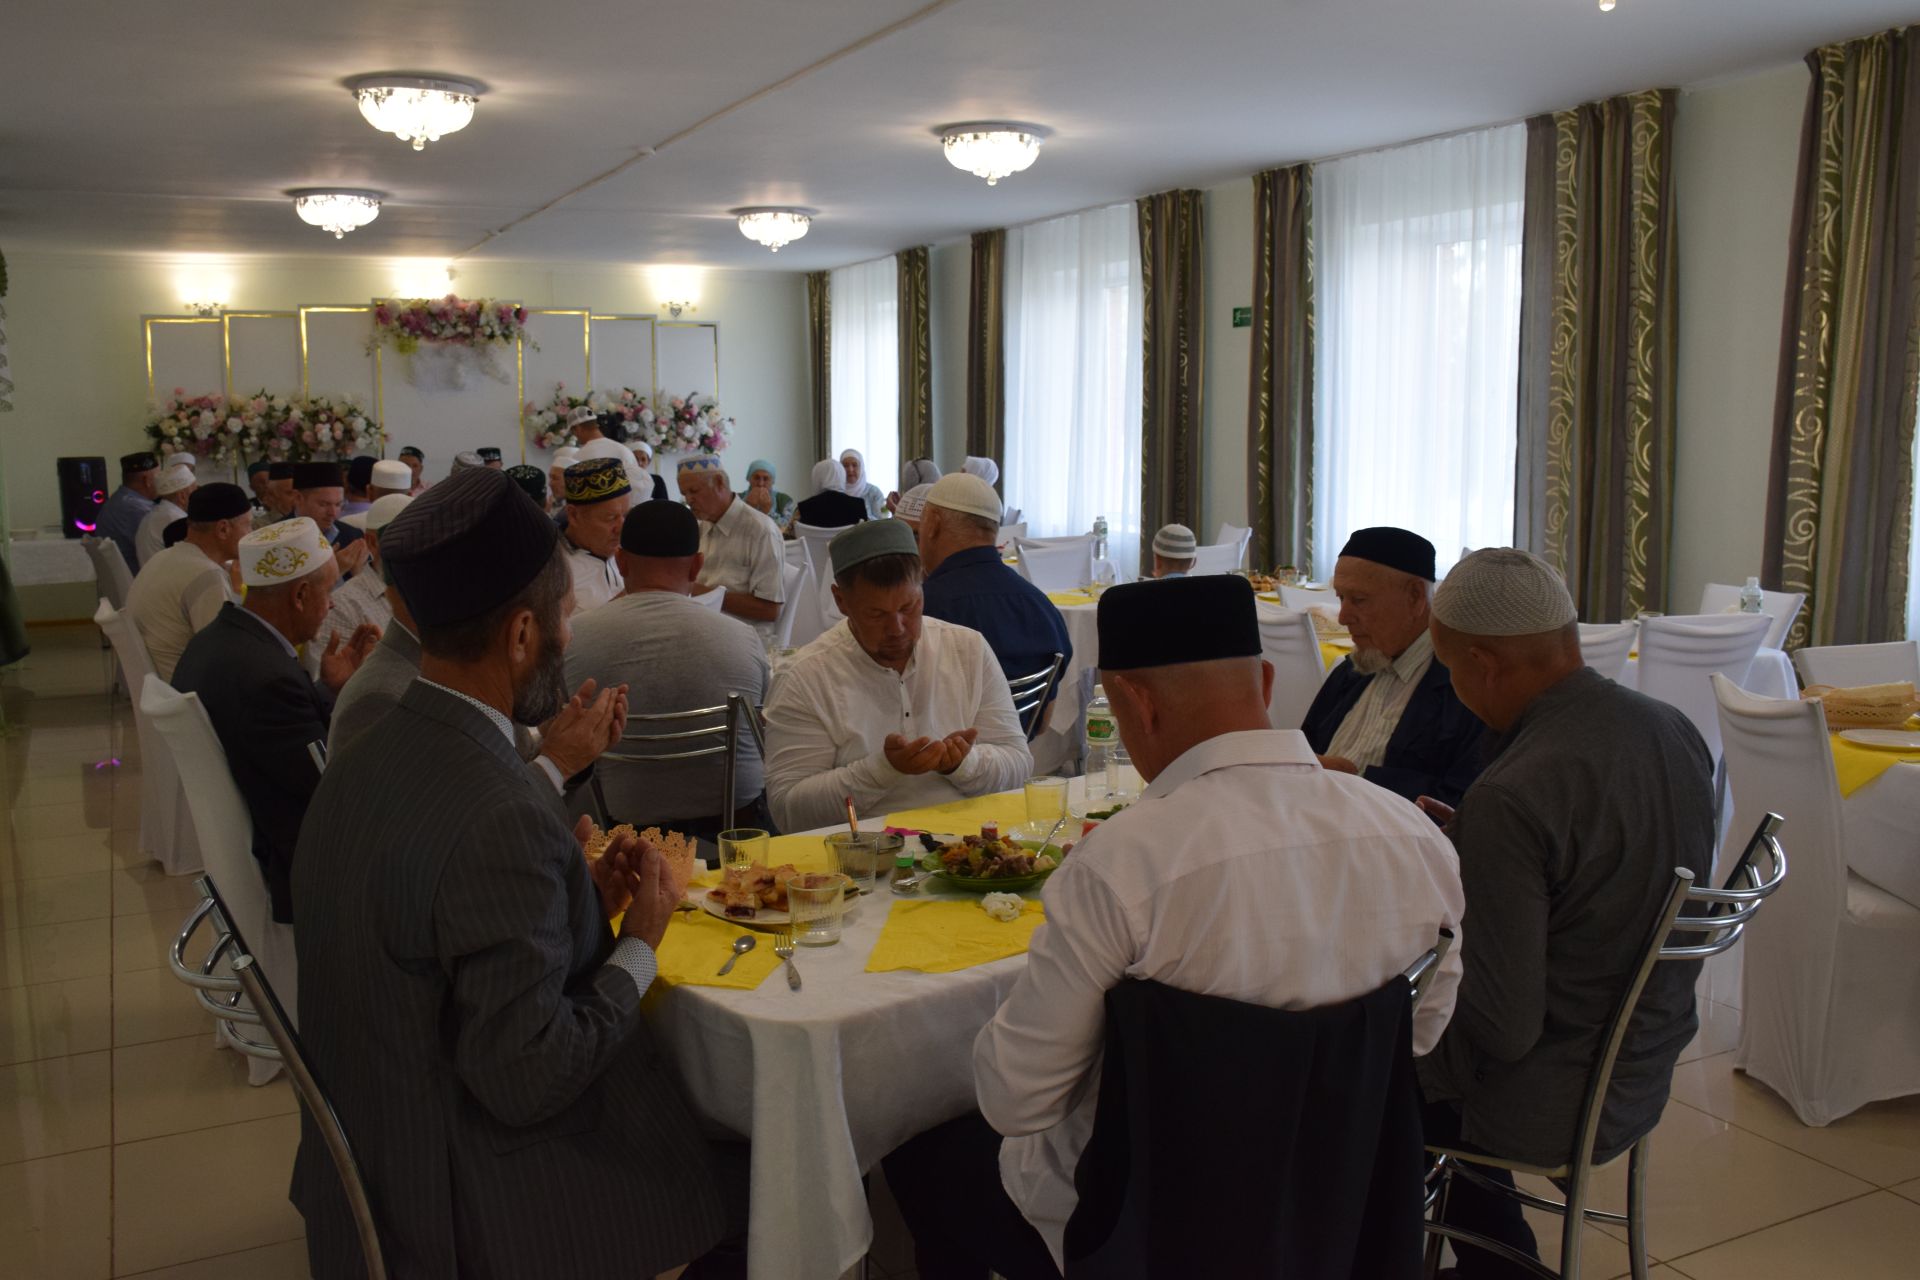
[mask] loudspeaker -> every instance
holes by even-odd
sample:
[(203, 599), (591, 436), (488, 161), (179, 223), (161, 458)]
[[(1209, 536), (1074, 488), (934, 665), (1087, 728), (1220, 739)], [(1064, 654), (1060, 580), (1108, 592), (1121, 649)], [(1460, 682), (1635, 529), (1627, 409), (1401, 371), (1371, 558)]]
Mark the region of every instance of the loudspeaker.
[(104, 457), (64, 457), (56, 459), (63, 531), (65, 538), (76, 539), (96, 531), (99, 511), (106, 501), (109, 493), (107, 465)]

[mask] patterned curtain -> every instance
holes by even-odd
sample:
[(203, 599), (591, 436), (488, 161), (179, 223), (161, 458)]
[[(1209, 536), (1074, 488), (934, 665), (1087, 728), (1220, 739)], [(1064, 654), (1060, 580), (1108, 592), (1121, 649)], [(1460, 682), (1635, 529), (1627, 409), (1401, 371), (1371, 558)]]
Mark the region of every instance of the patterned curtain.
[(1004, 228), (972, 234), (968, 324), (965, 450), (968, 455), (989, 458), (1005, 471), (1004, 427), (1006, 406), (1004, 288), (1006, 236)]
[(1252, 532), (1249, 565), (1263, 570), (1282, 564), (1306, 566), (1312, 563), (1314, 439), (1314, 304), (1311, 166), (1304, 164), (1255, 174), (1254, 265), (1248, 435), (1248, 508)]
[(811, 407), (814, 462), (828, 457), (832, 448), (830, 333), (831, 329), (830, 272), (809, 272), (806, 278), (808, 311), (809, 361), (812, 393)]
[(1775, 417), (1763, 582), (1770, 587), (1808, 593), (1808, 606), (1788, 638), (1789, 646), (1894, 641), (1905, 637), (1910, 545), (1916, 374), (1916, 212), (1920, 191), (1920, 26), (1814, 49), (1807, 59), (1813, 77), (1804, 121)]
[(1169, 191), (1139, 199), (1136, 204), (1142, 280), (1143, 317), (1142, 450), (1143, 494), (1141, 529), (1142, 563), (1149, 563), (1152, 534), (1167, 523), (1195, 524), (1200, 518), (1203, 417), (1204, 347), (1204, 223), (1201, 191), (1188, 189)]
[(1613, 621), (1665, 606), (1671, 540), (1677, 309), (1671, 130), (1677, 96), (1673, 90), (1648, 90), (1529, 120), (1516, 488), (1516, 544), (1542, 555), (1564, 573), (1583, 620)]
[(929, 249), (923, 245), (896, 254), (898, 272), (899, 426), (899, 458), (902, 463), (932, 456), (930, 301)]

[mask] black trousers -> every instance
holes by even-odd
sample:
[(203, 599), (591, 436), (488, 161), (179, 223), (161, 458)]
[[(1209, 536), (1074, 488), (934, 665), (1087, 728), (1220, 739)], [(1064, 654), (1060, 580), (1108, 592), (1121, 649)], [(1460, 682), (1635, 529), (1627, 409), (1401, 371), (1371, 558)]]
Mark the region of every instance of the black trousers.
[[(1454, 1178), (1451, 1184), (1442, 1221), (1504, 1243), (1531, 1257), (1538, 1257), (1537, 1242), (1517, 1201), (1478, 1186), (1465, 1178)], [(1462, 1280), (1531, 1280), (1530, 1273), (1486, 1250), (1450, 1241), (1458, 1261), (1458, 1272)], [(1422, 1110), (1425, 1142), (1461, 1151), (1461, 1111), (1453, 1102), (1427, 1102)], [(1510, 1171), (1483, 1165), (1472, 1166), (1494, 1183), (1510, 1187), (1514, 1186)]]
[(883, 1170), (914, 1240), (917, 1273), (924, 1280), (985, 1280), (990, 1270), (1010, 1280), (1060, 1280), (1047, 1244), (1003, 1190), (999, 1166), (1000, 1137), (977, 1111), (927, 1131), (906, 1143), (883, 1160)]

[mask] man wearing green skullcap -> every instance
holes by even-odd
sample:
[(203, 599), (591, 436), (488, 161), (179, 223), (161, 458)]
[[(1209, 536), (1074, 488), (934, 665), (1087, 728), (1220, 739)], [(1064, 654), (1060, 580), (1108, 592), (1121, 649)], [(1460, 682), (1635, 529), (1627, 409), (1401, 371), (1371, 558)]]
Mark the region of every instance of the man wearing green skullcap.
[(773, 520), (784, 532), (792, 522), (795, 503), (790, 495), (774, 489), (777, 474), (772, 463), (763, 459), (755, 459), (748, 464), (746, 476), (748, 488), (739, 495), (750, 507)]

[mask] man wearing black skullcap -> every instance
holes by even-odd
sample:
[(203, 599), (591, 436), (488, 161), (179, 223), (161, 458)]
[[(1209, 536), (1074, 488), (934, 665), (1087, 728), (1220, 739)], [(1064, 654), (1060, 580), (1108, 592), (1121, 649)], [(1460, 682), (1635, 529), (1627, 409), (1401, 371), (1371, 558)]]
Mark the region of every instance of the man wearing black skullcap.
[[(703, 567), (700, 521), (686, 505), (651, 500), (634, 507), (624, 519), (619, 555), (625, 593), (610, 603), (575, 617), (567, 659), (567, 683), (626, 684), (632, 703), (655, 715), (724, 705), (735, 693), (757, 708), (766, 702), (770, 670), (760, 633), (750, 624), (698, 603), (692, 596)], [(763, 761), (752, 734), (742, 734), (736, 765), (736, 814), (724, 815), (719, 777), (708, 760), (652, 765), (642, 770), (603, 761), (597, 774), (611, 821), (658, 827), (709, 840), (727, 827), (773, 828), (763, 794)]]
[(330, 462), (296, 463), (293, 469), (293, 515), (312, 519), (325, 540), (335, 551), (335, 559), (343, 581), (365, 564), (367, 549), (360, 545), (364, 535), (360, 529), (338, 522), (345, 500), (345, 478), (339, 464)]
[(272, 464), (263, 458), (249, 463), (246, 469), (246, 478), (251, 491), (253, 515), (256, 521), (263, 523), (262, 517), (270, 514), (270, 498), (272, 491)]
[[(589, 824), (572, 828), (551, 785), (515, 755), (514, 724), (535, 725), (565, 706), (564, 667), (571, 579), (555, 528), (503, 474), (479, 467), (450, 477), (419, 498), (384, 530), (382, 547), (419, 630), (421, 673), (389, 715), (329, 762), (295, 859), (301, 1037), (357, 1150), (387, 1254), (409, 1275), (650, 1276), (688, 1262), (718, 1241), (745, 1193), (723, 1194), (714, 1158), (640, 1009), (679, 890), (654, 848), (623, 834), (591, 865), (581, 852)], [(310, 1269), (322, 1278), (360, 1273), (358, 1232), (322, 1134), (304, 1118), (290, 1196), (306, 1218)], [(608, 743), (618, 738), (626, 714), (624, 693), (606, 689), (594, 701)]]
[(255, 520), (256, 528), (290, 517), (293, 513), (293, 480), (295, 464), (289, 461), (277, 461), (268, 464), (265, 492), (260, 505), (265, 509), (256, 509)]
[(101, 507), (97, 522), (98, 534), (111, 539), (119, 548), (131, 573), (137, 572), (139, 565), (136, 538), (140, 524), (156, 506), (159, 459), (154, 453), (144, 451), (125, 455), (120, 459), (121, 483)]
[(497, 470), (503, 470), (504, 466), (502, 450), (496, 447), (480, 447), (475, 450), (485, 467)]
[(369, 455), (360, 455), (353, 458), (344, 468), (344, 500), (339, 514), (348, 515), (364, 513), (371, 505), (372, 497), (368, 491), (377, 459)]
[(524, 464), (505, 469), (506, 473), (511, 480), (522, 489), (535, 504), (543, 510), (548, 507), (547, 477), (539, 468)]
[(413, 446), (402, 447), (399, 453), (399, 459), (406, 464), (412, 474), (411, 493), (416, 496), (429, 486), (423, 479), (425, 456), (422, 450)]
[[(887, 1159), (887, 1176), (915, 1238), (919, 1265), (930, 1277), (1045, 1276), (1065, 1267), (1065, 1226), (1077, 1203), (1075, 1172), (1093, 1124), (1109, 991), (1134, 978), (1278, 1010), (1341, 1003), (1376, 991), (1437, 942), (1441, 928), (1457, 929), (1464, 909), (1457, 861), (1447, 840), (1414, 805), (1318, 764), (1300, 732), (1271, 730), (1266, 709), (1274, 671), (1263, 661), (1252, 589), (1239, 577), (1208, 576), (1136, 583), (1107, 591), (1098, 605), (1099, 673), (1125, 745), (1147, 785), (1140, 799), (1083, 838), (1045, 885), (1046, 924), (1033, 936), (1028, 965), (974, 1044), (975, 1089), (982, 1113), (933, 1129)], [(1448, 1022), (1460, 970), (1457, 953), (1441, 967), (1415, 1018), (1414, 1051), (1425, 1052)], [(1195, 1067), (1234, 1073), (1231, 1045), (1194, 1044)], [(1362, 1161), (1358, 1184), (1328, 1192), (1365, 1199), (1372, 1165)], [(967, 1214), (952, 1214), (951, 1187), (972, 1187)], [(1196, 1244), (1194, 1274), (1208, 1274), (1209, 1241)], [(1284, 1091), (1298, 1084), (1263, 1076), (1262, 1091)], [(1263, 1102), (1239, 1097), (1233, 1105), (1256, 1117)], [(1220, 1265), (1211, 1274), (1254, 1274), (1245, 1266)], [(1357, 1262), (1353, 1274), (1382, 1274)], [(1384, 1047), (1404, 1055), (1404, 1040)]]
[(233, 484), (215, 483), (197, 487), (188, 501), (185, 536), (179, 541), (152, 556), (129, 592), (126, 605), (148, 649), (158, 676), (171, 683), (176, 665), (191, 638), (215, 619), (224, 603), (240, 600), (232, 567), (240, 540), (252, 530), (251, 507), (243, 491)]
[(1435, 571), (1435, 550), (1425, 538), (1400, 528), (1376, 527), (1355, 531), (1337, 559), (1331, 583), (1340, 600), (1339, 621), (1351, 632), (1355, 651), (1328, 675), (1307, 712), (1302, 727), (1325, 769), (1356, 773), (1411, 800), (1423, 795), (1456, 805), (1483, 765), (1482, 723), (1462, 706), (1451, 685), (1448, 669), (1435, 657), (1428, 624)]

